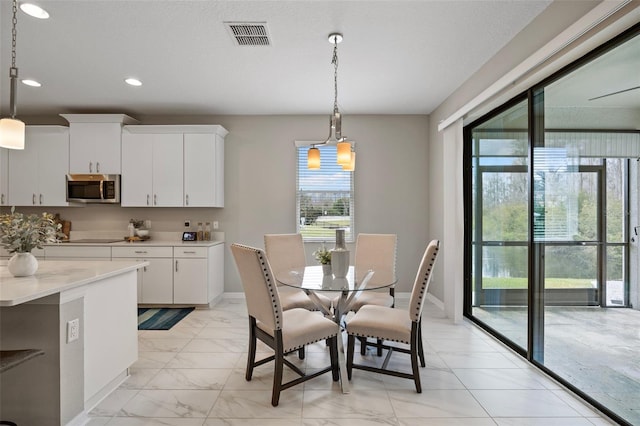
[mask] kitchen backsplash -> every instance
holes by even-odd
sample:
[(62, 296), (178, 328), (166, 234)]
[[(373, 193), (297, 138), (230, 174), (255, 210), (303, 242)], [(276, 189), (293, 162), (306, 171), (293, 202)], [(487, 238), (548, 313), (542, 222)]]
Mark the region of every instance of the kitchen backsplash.
[[(117, 231), (117, 235), (126, 235), (128, 222), (133, 219), (151, 220), (151, 233), (162, 232), (174, 232), (180, 235), (184, 231), (196, 231), (198, 222), (211, 222), (212, 232), (224, 231), (224, 224), (219, 221), (219, 229), (213, 229), (213, 224), (220, 209), (214, 208), (124, 208), (118, 205), (89, 204), (83, 207), (50, 207), (46, 208), (28, 207), (19, 207), (15, 210), (26, 214), (46, 212), (54, 214), (59, 213), (61, 218), (71, 222), (71, 232), (106, 232)], [(3, 213), (11, 211), (9, 206), (3, 206), (0, 210)], [(190, 221), (190, 229), (184, 226), (185, 221)]]

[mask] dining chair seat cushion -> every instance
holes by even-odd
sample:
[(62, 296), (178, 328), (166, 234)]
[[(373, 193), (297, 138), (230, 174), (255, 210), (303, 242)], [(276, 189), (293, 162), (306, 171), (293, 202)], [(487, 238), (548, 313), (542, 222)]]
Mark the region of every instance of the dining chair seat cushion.
[[(280, 298), (280, 302), (283, 310), (287, 311), (287, 310), (295, 308), (301, 308), (313, 311), (319, 309), (316, 305), (303, 290), (294, 287), (282, 286), (278, 286), (278, 291)], [(323, 306), (324, 306), (328, 311), (331, 305), (331, 299), (324, 295), (316, 293)]]
[(394, 304), (394, 297), (389, 294), (388, 290), (385, 292), (374, 291), (372, 290), (362, 292), (357, 299), (356, 299), (351, 307), (351, 310), (357, 311), (362, 307), (366, 305), (374, 305), (387, 307), (391, 308)]
[(406, 310), (374, 305), (365, 305), (357, 311), (352, 318), (347, 320), (346, 327), (348, 334), (361, 337), (381, 339), (409, 344), (411, 341), (411, 328), (412, 322)]
[[(282, 330), (283, 345), (284, 353), (292, 351), (311, 343), (331, 338), (337, 335), (339, 331), (339, 326), (333, 321), (323, 316), (318, 312), (314, 312), (301, 308), (294, 308), (283, 312), (283, 323), (287, 325)], [(270, 329), (260, 322), (256, 325), (269, 335), (273, 336), (274, 330)]]

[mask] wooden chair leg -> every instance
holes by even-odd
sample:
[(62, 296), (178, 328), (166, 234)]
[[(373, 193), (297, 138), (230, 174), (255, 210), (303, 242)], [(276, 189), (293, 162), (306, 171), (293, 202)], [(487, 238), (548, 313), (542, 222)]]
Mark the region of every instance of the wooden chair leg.
[(305, 347), (302, 347), (298, 349), (298, 357), (301, 361), (302, 360), (305, 358)]
[(249, 346), (248, 350), (247, 365), (246, 369), (245, 378), (249, 382), (252, 378), (252, 373), (254, 368), (256, 352), (257, 340), (255, 332), (256, 323), (254, 318), (249, 318), (250, 325)]
[[(284, 355), (283, 351), (281, 335), (280, 334), (280, 338), (276, 337), (276, 347), (274, 357), (274, 374), (272, 396), (272, 406), (278, 406), (279, 402), (279, 397), (281, 392), (283, 372), (284, 368)], [(281, 333), (278, 329), (277, 333)]]
[(367, 338), (361, 337), (359, 337), (360, 345), (360, 352), (362, 356), (365, 356), (366, 354), (367, 342)]
[(418, 324), (418, 354), (420, 359), (420, 363), (421, 367), (425, 367), (426, 365), (423, 346), (422, 331), (421, 324), (421, 320)]
[(352, 376), (353, 363), (354, 355), (355, 341), (355, 337), (352, 335), (348, 335), (347, 348), (347, 356), (346, 363), (348, 379), (351, 380)]
[(416, 327), (415, 322), (412, 327), (411, 336), (410, 352), (411, 360), (411, 364), (413, 377), (417, 393), (421, 393), (421, 387), (420, 374), (418, 365), (419, 351), (419, 345), (418, 341), (420, 340), (419, 327), (420, 326)]
[(382, 349), (383, 340), (381, 339), (377, 339), (377, 356), (380, 357), (382, 356), (383, 348)]
[(332, 377), (334, 382), (339, 381), (339, 366), (338, 361), (337, 338), (339, 337), (335, 337), (330, 340), (330, 356), (332, 371)]

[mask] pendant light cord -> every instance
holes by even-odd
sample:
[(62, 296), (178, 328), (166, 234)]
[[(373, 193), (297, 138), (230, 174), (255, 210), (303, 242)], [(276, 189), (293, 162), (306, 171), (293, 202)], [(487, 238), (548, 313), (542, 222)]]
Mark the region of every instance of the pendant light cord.
[(337, 83), (338, 73), (338, 64), (337, 45), (338, 47), (337, 34), (334, 37), (334, 48), (332, 62), (334, 66), (334, 113), (339, 112), (338, 107), (337, 101), (338, 95), (338, 87)]
[(12, 59), (10, 71), (10, 78), (11, 82), (10, 93), (10, 106), (11, 118), (15, 118), (17, 110), (15, 96), (16, 98), (17, 84), (18, 70), (16, 66), (16, 49), (17, 27), (17, 0), (13, 0), (12, 34)]

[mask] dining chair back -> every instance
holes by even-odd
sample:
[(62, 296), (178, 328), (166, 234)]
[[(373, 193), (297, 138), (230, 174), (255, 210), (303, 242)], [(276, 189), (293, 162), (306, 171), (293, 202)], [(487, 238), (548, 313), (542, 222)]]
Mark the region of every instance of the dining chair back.
[[(281, 391), (330, 371), (335, 382), (339, 379), (337, 344), (337, 336), (340, 330), (338, 325), (332, 320), (302, 308), (293, 308), (283, 312), (277, 287), (274, 282), (273, 273), (265, 253), (260, 249), (238, 244), (232, 244), (231, 249), (243, 286), (249, 319), (249, 345), (245, 380), (250, 381), (255, 367), (274, 360), (274, 374), (271, 402), (273, 406), (278, 406)], [(326, 339), (330, 354), (331, 365), (308, 375), (284, 357), (303, 348), (309, 344)], [(256, 361), (257, 340), (262, 341), (275, 352), (272, 356)], [(285, 364), (301, 377), (283, 383), (283, 372)]]
[[(302, 272), (306, 265), (306, 258), (304, 245), (302, 235), (298, 233), (294, 234), (265, 234), (264, 238), (265, 252), (276, 278), (283, 274), (288, 274), (294, 270)], [(320, 308), (304, 292), (303, 290), (283, 285), (278, 285), (278, 290), (280, 294), (283, 310), (295, 308), (302, 308), (310, 310), (317, 310)], [(321, 294), (318, 294), (318, 299), (321, 303), (325, 311), (331, 310), (331, 299)], [(304, 358), (304, 351), (300, 351), (300, 355)]]
[[(439, 250), (439, 240), (432, 240), (428, 245), (422, 257), (414, 282), (410, 298), (408, 310), (398, 309), (375, 305), (367, 305), (358, 310), (352, 318), (347, 320), (346, 328), (348, 336), (347, 353), (347, 373), (350, 380), (354, 368), (413, 380), (417, 392), (422, 393), (418, 363), (424, 368), (425, 362), (421, 331), (421, 318), (427, 291), (432, 277), (432, 273)], [(354, 354), (355, 338), (377, 338), (377, 344), (365, 340), (362, 344), (388, 350), (387, 355), (380, 367), (354, 363)], [(408, 373), (387, 368), (390, 357), (393, 352), (410, 353), (412, 373)], [(409, 348), (385, 343), (385, 341), (408, 344)]]

